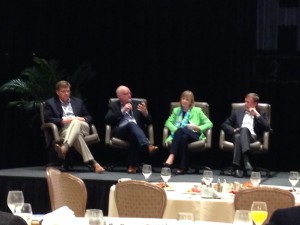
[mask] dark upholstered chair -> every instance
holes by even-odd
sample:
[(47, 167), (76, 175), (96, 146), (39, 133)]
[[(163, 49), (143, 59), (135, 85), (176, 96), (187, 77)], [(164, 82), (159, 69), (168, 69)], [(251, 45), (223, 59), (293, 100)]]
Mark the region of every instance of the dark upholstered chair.
[[(112, 135), (112, 129), (111, 125), (106, 124), (105, 127), (105, 145), (112, 149), (124, 150), (128, 150), (130, 147), (130, 143), (124, 140), (117, 138)], [(153, 124), (145, 124), (146, 135), (147, 135), (150, 144), (154, 144), (154, 137)], [(118, 164), (116, 157), (113, 157), (113, 163), (107, 166), (107, 170), (113, 170), (113, 168)], [(141, 102), (145, 102), (147, 105), (147, 99), (143, 98), (133, 98), (131, 99), (137, 101)], [(110, 97), (109, 102), (117, 101), (119, 99), (117, 98), (111, 98)]]
[[(206, 133), (206, 140), (200, 140), (193, 142), (188, 145), (188, 150), (192, 153), (198, 153), (205, 152), (211, 149), (212, 139), (212, 129), (208, 129)], [(209, 118), (209, 104), (205, 102), (195, 102), (195, 106), (201, 108), (205, 115)], [(170, 135), (169, 130), (166, 126), (165, 128), (164, 126), (163, 131), (162, 146), (165, 148), (169, 148), (171, 143), (165, 143), (165, 141), (169, 135)], [(196, 165), (191, 165), (190, 167), (194, 168), (197, 174), (201, 169), (207, 169), (209, 170), (210, 168), (206, 166)], [(180, 106), (180, 102), (171, 102), (170, 105), (170, 113), (172, 112), (173, 108)]]

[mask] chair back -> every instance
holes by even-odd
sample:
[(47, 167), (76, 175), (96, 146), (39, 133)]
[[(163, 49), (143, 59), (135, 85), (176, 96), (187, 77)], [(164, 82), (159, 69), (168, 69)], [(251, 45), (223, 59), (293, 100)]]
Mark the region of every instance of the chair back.
[[(271, 105), (267, 103), (258, 103), (257, 108), (258, 111), (262, 113), (265, 113), (266, 114), (266, 118), (269, 124), (271, 124)], [(245, 103), (232, 103), (231, 107), (232, 111), (236, 110), (237, 109), (241, 109), (245, 107)]]
[[(188, 145), (188, 150), (192, 152), (200, 152), (205, 151), (211, 148), (212, 138), (212, 129), (208, 129), (206, 132), (206, 140), (201, 140), (193, 142)], [(206, 116), (209, 118), (209, 104), (206, 102), (199, 102), (195, 101), (194, 103), (196, 107), (200, 107)], [(170, 143), (165, 143), (165, 141), (169, 135), (169, 129), (166, 127), (164, 127), (163, 130), (163, 134), (162, 143), (163, 147), (168, 148), (170, 147)], [(170, 113), (172, 113), (173, 109), (180, 106), (180, 102), (171, 102), (170, 105)]]
[[(195, 107), (200, 107), (206, 116), (209, 118), (209, 104), (206, 102), (197, 102), (195, 101), (194, 103)], [(170, 105), (170, 113), (172, 113), (172, 111), (175, 107), (179, 107), (180, 106), (180, 102), (171, 102)]]
[(164, 189), (161, 188), (153, 184), (147, 182), (134, 180), (128, 180), (130, 181), (121, 182), (116, 184), (115, 193), (115, 198), (117, 210), (120, 217), (127, 217), (150, 218), (162, 218), (165, 210), (167, 197)]
[(286, 208), (291, 207), (295, 205), (295, 198), (293, 194), (289, 191), (274, 187), (260, 187), (256, 188), (252, 188), (241, 190), (235, 194), (234, 203), (235, 210), (251, 210), (251, 206), (253, 201), (261, 201), (266, 202), (268, 211), (268, 216), (264, 224), (268, 224), (270, 217), (276, 209), (282, 208)]
[(53, 211), (63, 206), (67, 206), (74, 212), (75, 216), (79, 217), (83, 217), (85, 213), (87, 201), (87, 190), (85, 184), (82, 179), (71, 174), (70, 173), (62, 172), (60, 170), (50, 167), (48, 167), (46, 171), (47, 173), (47, 180), (52, 211)]
[[(106, 124), (105, 127), (105, 144), (112, 147), (120, 149), (126, 149), (130, 148), (130, 146), (129, 142), (128, 142), (112, 136), (112, 128), (110, 125)], [(154, 144), (154, 133), (153, 126), (152, 124), (148, 124), (146, 129), (148, 138), (150, 144)], [(147, 106), (147, 99), (143, 98), (132, 98), (132, 100), (140, 102), (144, 102)], [(110, 98), (109, 100), (109, 104), (113, 102), (115, 102), (119, 100), (118, 98)]]

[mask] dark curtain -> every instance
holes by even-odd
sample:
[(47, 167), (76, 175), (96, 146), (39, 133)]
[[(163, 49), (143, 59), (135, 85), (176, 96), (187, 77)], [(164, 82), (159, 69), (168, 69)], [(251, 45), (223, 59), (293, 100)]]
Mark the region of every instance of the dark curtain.
[[(272, 104), (272, 124), (274, 131), (271, 140), (271, 155), (262, 162), (275, 169), (289, 169), (298, 165), (289, 162), (294, 160), (287, 155), (286, 151), (293, 151), (292, 156), (298, 156), (296, 142), (299, 131), (296, 125), (299, 120), (293, 112), (299, 93), (299, 80), (296, 72), (299, 68), (297, 51), (294, 46), (299, 46), (294, 32), (299, 24), (292, 22), (285, 23), (281, 20), (297, 21), (299, 8), (292, 6), (281, 5), (281, 1), (225, 0), (200, 1), (196, 0), (132, 0), (128, 1), (112, 0), (95, 1), (91, 0), (62, 1), (36, 0), (17, 1), (13, 0), (0, 2), (1, 13), (0, 22), (1, 76), (0, 84), (17, 77), (23, 69), (32, 65), (32, 57), (35, 55), (43, 58), (59, 60), (67, 70), (71, 71), (84, 61), (90, 61), (97, 74), (90, 82), (88, 87), (81, 91), (87, 101), (88, 108), (93, 116), (102, 141), (92, 149), (99, 162), (103, 163), (111, 158), (110, 152), (104, 145), (104, 127), (103, 120), (107, 107), (108, 98), (115, 96), (115, 90), (118, 85), (124, 84), (130, 87), (134, 97), (143, 97), (148, 99), (149, 109), (154, 119), (155, 143), (160, 146), (163, 125), (169, 114), (169, 102), (178, 100), (181, 92), (187, 89), (193, 90), (197, 101), (209, 102), (211, 119), (214, 123), (212, 148), (210, 162), (212, 167), (218, 168), (231, 162), (231, 155), (226, 162), (218, 147), (220, 125), (229, 115), (231, 102), (243, 101), (246, 92), (257, 92), (263, 101)], [(34, 165), (43, 165), (48, 161), (42, 133), (39, 129), (39, 120), (31, 121), (31, 116), (6, 108), (7, 103), (13, 96), (1, 96), (1, 108), (2, 128), (0, 156), (0, 168)], [(165, 159), (167, 151), (162, 149), (155, 158), (148, 159), (159, 166)], [(286, 47), (282, 44), (287, 37), (297, 42)], [(281, 159), (285, 155), (287, 163), (273, 164)], [(294, 78), (285, 79), (287, 75)], [(277, 19), (269, 19), (275, 15)], [(280, 56), (281, 51), (286, 53)], [(285, 119), (282, 123), (282, 114)], [(294, 11), (294, 16), (289, 15)]]

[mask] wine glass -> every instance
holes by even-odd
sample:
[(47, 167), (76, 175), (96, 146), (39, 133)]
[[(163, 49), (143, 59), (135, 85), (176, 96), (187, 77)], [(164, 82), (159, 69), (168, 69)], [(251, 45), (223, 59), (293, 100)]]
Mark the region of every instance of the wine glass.
[(297, 191), (295, 189), (295, 187), (299, 180), (299, 173), (296, 171), (290, 171), (289, 176), (289, 181), (292, 185), (292, 190), (293, 192)]
[(152, 173), (152, 169), (151, 165), (145, 164), (144, 164), (142, 168), (142, 173), (144, 176), (146, 180), (147, 182)]
[(22, 203), (24, 204), (20, 207), (16, 209), (16, 211), (15, 215), (19, 216), (24, 219), (27, 223), (29, 225), (31, 225), (32, 217), (33, 214), (31, 204), (29, 203)]
[(190, 224), (194, 223), (194, 215), (193, 213), (185, 212), (178, 212), (177, 219), (177, 221), (181, 224)]
[(267, 206), (266, 202), (255, 201), (252, 203), (251, 210), (251, 215), (252, 219), (255, 224), (256, 225), (262, 225), (268, 216)]
[(253, 186), (254, 187), (258, 187), (261, 181), (261, 176), (260, 172), (251, 172), (250, 180)]
[(103, 225), (104, 223), (103, 211), (99, 209), (86, 209), (85, 216), (86, 219), (87, 217), (89, 224), (90, 225)]
[(213, 171), (209, 170), (204, 170), (203, 173), (203, 179), (202, 179), (205, 183), (207, 186), (208, 188), (213, 180)]
[(15, 214), (18, 207), (21, 207), (24, 203), (24, 199), (23, 192), (19, 190), (11, 190), (13, 191), (9, 191), (7, 197), (7, 204), (10, 209), (11, 210), (13, 214)]
[(166, 185), (167, 183), (171, 177), (171, 169), (167, 167), (163, 167), (161, 170), (161, 176), (165, 183)]
[(233, 223), (235, 225), (252, 225), (252, 222), (251, 215), (250, 211), (246, 210), (236, 210)]

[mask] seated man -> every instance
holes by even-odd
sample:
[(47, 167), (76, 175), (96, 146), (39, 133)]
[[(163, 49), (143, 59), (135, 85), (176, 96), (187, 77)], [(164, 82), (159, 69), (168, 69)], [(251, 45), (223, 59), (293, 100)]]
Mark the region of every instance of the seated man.
[(69, 82), (63, 80), (56, 83), (56, 96), (47, 100), (45, 103), (45, 122), (55, 123), (59, 129), (60, 136), (63, 140), (62, 144), (57, 143), (55, 146), (55, 150), (57, 151), (59, 157), (64, 160), (68, 151), (70, 147), (74, 147), (79, 153), (83, 158), (84, 162), (93, 166), (95, 172), (100, 173), (104, 171), (104, 168), (95, 160), (90, 151), (84, 139), (84, 136), (89, 134), (90, 130), (89, 123), (91, 123), (92, 119), (83, 102), (80, 98), (70, 97), (70, 90), (71, 86)]
[(233, 111), (231, 115), (221, 126), (227, 136), (233, 140), (234, 146), (233, 160), (234, 172), (235, 177), (243, 177), (245, 170), (250, 172), (253, 168), (250, 162), (249, 157), (250, 144), (257, 140), (261, 139), (263, 136), (263, 131), (270, 131), (270, 126), (266, 118), (266, 115), (258, 112), (256, 108), (258, 104), (259, 100), (259, 96), (254, 93), (250, 93), (245, 96), (245, 108)]
[(296, 206), (294, 207), (279, 209), (278, 209), (272, 214), (270, 219), (268, 225), (296, 225), (300, 224), (300, 206)]
[(27, 222), (22, 218), (18, 216), (16, 216), (10, 213), (0, 211), (0, 225), (27, 225)]
[(112, 134), (116, 137), (130, 142), (130, 153), (128, 157), (128, 173), (136, 173), (138, 168), (138, 157), (141, 150), (146, 150), (151, 153), (156, 151), (159, 147), (148, 144), (150, 143), (144, 132), (142, 128), (144, 124), (150, 124), (152, 120), (151, 116), (148, 111), (145, 103), (140, 103), (131, 100), (131, 92), (129, 88), (122, 85), (117, 88), (116, 93), (119, 100), (108, 105), (108, 111), (105, 117), (105, 123), (112, 126)]

